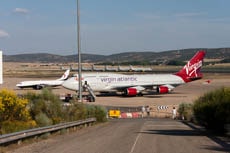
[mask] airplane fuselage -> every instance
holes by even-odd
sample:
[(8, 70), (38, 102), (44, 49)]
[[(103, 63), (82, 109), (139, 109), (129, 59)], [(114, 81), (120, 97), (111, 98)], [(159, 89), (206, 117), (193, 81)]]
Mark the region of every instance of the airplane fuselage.
[(23, 81), (15, 85), (18, 87), (23, 89), (24, 88), (31, 88), (35, 89), (39, 90), (37, 89), (42, 89), (44, 87), (52, 87), (61, 86), (65, 79), (66, 80), (68, 77), (70, 72), (69, 68), (68, 70), (66, 70), (64, 74), (63, 74), (61, 78), (54, 80), (41, 80), (27, 81)]
[(59, 80), (38, 80), (36, 81), (24, 81), (17, 84), (16, 86), (20, 88), (32, 88), (37, 89), (41, 88), (45, 86), (47, 87), (48, 86), (53, 87), (62, 85), (63, 81)]
[(62, 84), (65, 88), (73, 90), (78, 91), (79, 85), (79, 79), (82, 81), (83, 87), (89, 87), (94, 91), (104, 92), (111, 91), (123, 91), (124, 95), (130, 96), (141, 95), (143, 90), (150, 89), (155, 89), (159, 93), (167, 93), (173, 90), (176, 86), (196, 80), (202, 78), (202, 74), (200, 71), (205, 54), (205, 51), (200, 50), (196, 53), (187, 63), (184, 67), (174, 74), (134, 74), (130, 75), (114, 73), (86, 73), (82, 74), (82, 78), (74, 77), (67, 80)]
[[(176, 86), (184, 83), (183, 79), (181, 77), (171, 74), (142, 74), (138, 75), (138, 74), (129, 75), (114, 73), (86, 73), (82, 74), (82, 79), (83, 84), (86, 83), (91, 87), (93, 91), (99, 91), (120, 90), (124, 89), (128, 87), (133, 87), (140, 86), (146, 88), (152, 88), (153, 86), (166, 85), (174, 85)], [(69, 89), (77, 91), (78, 89), (78, 77), (72, 77), (63, 83), (63, 86)]]

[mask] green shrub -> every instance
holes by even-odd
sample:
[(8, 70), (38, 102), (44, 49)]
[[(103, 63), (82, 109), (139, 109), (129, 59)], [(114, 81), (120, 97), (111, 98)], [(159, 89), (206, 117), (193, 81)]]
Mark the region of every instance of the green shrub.
[(95, 117), (95, 106), (91, 105), (86, 105), (87, 112), (87, 116), (90, 118), (91, 117)]
[(1, 134), (12, 133), (12, 132), (16, 132), (20, 131), (25, 130), (36, 127), (36, 122), (32, 120), (28, 121), (20, 121), (14, 120), (16, 121), (5, 121), (1, 123)]
[(52, 92), (49, 88), (44, 88), (40, 94), (29, 93), (25, 96), (29, 99), (30, 111), (32, 118), (36, 120), (36, 117), (40, 116), (41, 114), (45, 114), (52, 122), (54, 124), (60, 123), (62, 121), (63, 115), (61, 102), (59, 98), (54, 94)]
[(91, 117), (96, 117), (98, 122), (102, 122), (106, 121), (106, 112), (103, 107), (95, 106), (88, 106), (82, 103), (73, 103), (69, 106), (63, 106), (61, 101), (58, 96), (53, 94), (51, 90), (45, 87), (40, 94), (29, 92), (25, 95), (18, 97), (15, 93), (10, 91), (4, 90), (0, 92), (0, 134), (2, 134), (19, 131), (31, 128), (38, 126), (46, 126), (63, 122), (80, 120), (85, 119)]
[(48, 126), (53, 124), (52, 120), (51, 119), (47, 117), (47, 115), (41, 112), (35, 116), (35, 120), (36, 122), (40, 127), (44, 126)]
[(180, 118), (185, 120), (192, 121), (193, 121), (193, 108), (192, 110), (193, 106), (192, 104), (183, 103), (179, 105), (178, 111)]
[(230, 123), (230, 88), (228, 87), (224, 87), (214, 91), (206, 93), (205, 95), (196, 100), (193, 108), (195, 117), (198, 122), (203, 125), (208, 129), (215, 130), (215, 131), (223, 133), (224, 131), (224, 125)]
[(102, 106), (86, 105), (87, 111), (87, 116), (90, 117), (95, 117), (97, 120), (97, 122), (106, 122), (107, 120), (107, 113), (106, 109)]
[(63, 112), (64, 116), (63, 116), (66, 121), (74, 121), (83, 119), (87, 118), (86, 113), (86, 108), (84, 104), (80, 103), (71, 103), (71, 105), (69, 106), (64, 107)]
[(52, 124), (56, 124), (62, 122), (73, 121), (85, 119), (91, 117), (96, 117), (98, 122), (102, 122), (106, 121), (106, 112), (104, 108), (103, 107), (95, 106), (89, 106), (82, 103), (80, 103), (72, 101), (71, 102), (69, 106), (63, 106), (61, 101), (58, 96), (53, 94), (50, 89), (46, 88), (44, 88), (41, 93), (41, 94), (28, 93), (24, 96), (28, 99), (29, 99), (30, 113), (32, 117), (36, 121), (39, 126), (44, 126)]
[(103, 122), (107, 121), (106, 114), (106, 110), (101, 106), (94, 106), (94, 117), (96, 117), (98, 123), (99, 122)]

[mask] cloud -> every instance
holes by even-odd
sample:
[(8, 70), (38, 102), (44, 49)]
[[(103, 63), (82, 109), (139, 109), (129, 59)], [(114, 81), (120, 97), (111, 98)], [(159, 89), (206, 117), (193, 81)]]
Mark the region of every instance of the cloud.
[(187, 13), (183, 13), (175, 14), (175, 16), (180, 17), (192, 17), (201, 16), (205, 15), (205, 13), (199, 12), (197, 13), (189, 12)]
[(10, 35), (6, 32), (0, 29), (0, 38), (10, 37), (8, 36)]
[(161, 16), (149, 13), (139, 13), (135, 15), (138, 17), (140, 17), (144, 19), (151, 19), (149, 20), (154, 19), (160, 19), (161, 17)]
[(15, 13), (22, 14), (28, 14), (29, 12), (29, 10), (24, 8), (15, 8), (13, 12)]

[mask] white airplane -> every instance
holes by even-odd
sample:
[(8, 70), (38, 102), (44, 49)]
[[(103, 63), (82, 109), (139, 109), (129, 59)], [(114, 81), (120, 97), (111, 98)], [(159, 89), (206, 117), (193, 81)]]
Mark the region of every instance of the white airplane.
[(17, 87), (22, 88), (32, 88), (38, 90), (42, 89), (44, 87), (52, 87), (61, 86), (63, 82), (67, 79), (68, 79), (68, 77), (70, 72), (69, 68), (68, 70), (66, 70), (64, 74), (63, 74), (61, 78), (54, 80), (44, 80), (28, 81), (24, 81), (17, 84), (16, 85)]
[[(114, 73), (83, 73), (81, 78), (82, 82), (90, 86), (93, 91), (98, 92), (103, 92), (118, 91), (122, 92), (125, 96), (132, 96), (141, 95), (146, 90), (155, 90), (159, 93), (167, 93), (173, 90), (176, 86), (196, 80), (202, 78), (202, 74), (200, 71), (203, 61), (206, 52), (202, 50), (197, 52), (187, 64), (179, 71), (173, 74), (135, 74), (129, 75)], [(70, 78), (61, 85), (66, 88), (71, 90), (78, 91), (78, 75)]]

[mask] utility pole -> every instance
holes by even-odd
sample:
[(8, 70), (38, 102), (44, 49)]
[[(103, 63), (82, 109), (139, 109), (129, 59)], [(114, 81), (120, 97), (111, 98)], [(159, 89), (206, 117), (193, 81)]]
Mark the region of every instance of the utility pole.
[(79, 0), (77, 0), (77, 36), (78, 42), (77, 40), (78, 48), (78, 91), (79, 101), (82, 102), (82, 77), (81, 73), (82, 75), (81, 69), (82, 71), (81, 62), (81, 52), (80, 48), (81, 50), (80, 46), (81, 48), (80, 44), (81, 46), (80, 35), (80, 19)]

